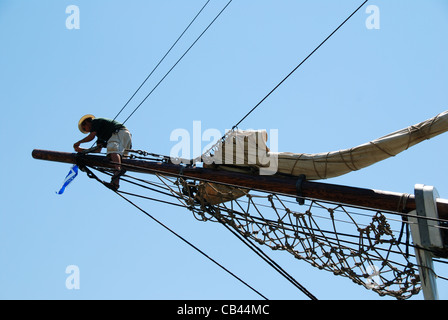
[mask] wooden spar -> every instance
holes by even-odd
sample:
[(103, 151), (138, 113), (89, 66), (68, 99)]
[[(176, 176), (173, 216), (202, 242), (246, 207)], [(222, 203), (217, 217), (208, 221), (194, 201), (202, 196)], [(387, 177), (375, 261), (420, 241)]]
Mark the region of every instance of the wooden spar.
[[(181, 174), (186, 177), (247, 188), (256, 190), (298, 196), (297, 178), (272, 175), (252, 175), (220, 170), (185, 166), (159, 162), (130, 159), (124, 159), (123, 163), (128, 171), (144, 173), (161, 173), (174, 176)], [(354, 206), (365, 207), (381, 211), (389, 211), (407, 213), (416, 209), (415, 196), (399, 193), (352, 187), (303, 180), (300, 185), (300, 196), (306, 198), (317, 199), (325, 201), (341, 203)], [(32, 153), (33, 158), (43, 160), (73, 164), (77, 163), (78, 157), (76, 153), (69, 153), (35, 149)], [(114, 164), (109, 161), (107, 157), (95, 155), (83, 155), (82, 160), (85, 165), (107, 168), (113, 168)], [(437, 207), (440, 219), (448, 219), (448, 199), (437, 199)]]

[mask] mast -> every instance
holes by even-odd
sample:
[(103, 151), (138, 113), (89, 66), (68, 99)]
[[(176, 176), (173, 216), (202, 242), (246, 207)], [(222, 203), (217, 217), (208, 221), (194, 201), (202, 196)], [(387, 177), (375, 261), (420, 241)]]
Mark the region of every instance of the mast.
[[(273, 175), (269, 176), (244, 174), (240, 173), (179, 165), (168, 163), (130, 159), (123, 159), (122, 162), (128, 171), (152, 174), (160, 173), (166, 175), (177, 176), (181, 175), (188, 178), (208, 181), (261, 191), (283, 194), (332, 202), (338, 202), (354, 206), (365, 207), (385, 211), (408, 213), (416, 209), (415, 195), (338, 185), (311, 181), (295, 177)], [(86, 165), (107, 168), (114, 168), (114, 164), (105, 157), (96, 155), (79, 155), (75, 153), (70, 153), (35, 149), (32, 153), (33, 158), (43, 160), (73, 164), (81, 162)], [(448, 199), (439, 199), (435, 201), (440, 219), (448, 219)]]

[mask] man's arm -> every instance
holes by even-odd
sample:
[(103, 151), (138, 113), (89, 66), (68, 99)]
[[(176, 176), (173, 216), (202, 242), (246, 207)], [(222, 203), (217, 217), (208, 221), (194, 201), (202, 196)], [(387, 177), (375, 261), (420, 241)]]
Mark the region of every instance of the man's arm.
[[(96, 132), (91, 132), (88, 136), (81, 140), (75, 143), (73, 146), (76, 152), (82, 152), (86, 150), (87, 149), (79, 148), (80, 144), (89, 142), (93, 140), (96, 136)], [(99, 147), (93, 151), (97, 152), (101, 151), (101, 148), (103, 147)]]

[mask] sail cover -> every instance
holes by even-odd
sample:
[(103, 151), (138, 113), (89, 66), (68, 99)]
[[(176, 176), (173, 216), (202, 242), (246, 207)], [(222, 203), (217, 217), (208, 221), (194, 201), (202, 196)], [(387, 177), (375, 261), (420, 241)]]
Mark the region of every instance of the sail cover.
[(203, 157), (204, 162), (211, 166), (227, 170), (250, 171), (258, 170), (260, 174), (285, 174), (294, 176), (305, 175), (308, 180), (326, 179), (343, 175), (364, 168), (393, 156), (423, 141), (448, 131), (448, 110), (430, 119), (397, 131), (367, 143), (348, 149), (314, 154), (282, 152), (270, 152), (266, 144), (268, 138), (266, 130), (236, 130), (229, 132), (225, 140), (219, 143), (213, 154)]

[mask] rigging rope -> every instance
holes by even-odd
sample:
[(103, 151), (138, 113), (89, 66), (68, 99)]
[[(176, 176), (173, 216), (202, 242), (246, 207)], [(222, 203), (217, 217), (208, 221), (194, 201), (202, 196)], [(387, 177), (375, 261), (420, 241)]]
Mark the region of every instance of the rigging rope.
[[(121, 191), (117, 191), (113, 190), (115, 193), (146, 215), (148, 217), (168, 231), (187, 244), (201, 254), (214, 263), (229, 274), (242, 283), (261, 297), (266, 300), (269, 300), (265, 296), (251, 286), (246, 282), (229, 270), (215, 260), (209, 256), (203, 251), (180, 235), (157, 219), (146, 211), (124, 196), (120, 193), (124, 193)], [(97, 181), (107, 187), (104, 181), (100, 179), (86, 166), (82, 164), (82, 160), (77, 160), (80, 161), (79, 167), (80, 165), (81, 170), (86, 172), (89, 178), (95, 179)], [(154, 198), (150, 200), (155, 200)]]
[[(250, 239), (245, 239), (229, 228), (225, 221), (221, 220), (217, 217), (216, 217), (226, 229), (234, 235), (254, 252), (270, 266), (278, 272), (313, 301), (318, 299), (304, 287), (295, 279), (273, 260), (251, 242)], [(118, 191), (118, 193), (122, 193), (146, 199), (169, 204), (171, 205), (185, 207), (185, 205), (180, 205), (176, 203), (168, 202), (159, 199), (151, 198), (143, 196), (136, 194), (127, 193), (122, 191)], [(162, 193), (171, 197), (178, 198), (172, 194), (167, 194), (166, 192), (155, 190), (157, 192)], [(154, 189), (144, 186), (140, 184), (137, 184), (147, 189)], [(131, 183), (136, 184), (136, 183), (128, 180), (124, 180)], [(133, 177), (133, 179), (142, 180), (134, 177)]]
[[(248, 191), (255, 191), (265, 193), (272, 193), (260, 188), (251, 188), (243, 187), (237, 184), (226, 183), (222, 182), (217, 183), (213, 180), (191, 176), (181, 173), (183, 174), (171, 175), (180, 178), (184, 178), (188, 180), (197, 181), (204, 183), (219, 185), (228, 187), (232, 189), (245, 189)], [(139, 159), (149, 161), (154, 161), (164, 163), (170, 163), (170, 157), (147, 152), (142, 150), (127, 150), (131, 153), (137, 153), (138, 155), (130, 155), (130, 159)], [(399, 215), (400, 220), (389, 218), (389, 220), (396, 221), (401, 221), (403, 218), (409, 226), (413, 222), (408, 222), (407, 217), (414, 217), (414, 216), (403, 211), (406, 199), (411, 195), (408, 194), (403, 194), (402, 198), (395, 211), (383, 211), (393, 215)], [(129, 164), (121, 164), (124, 166), (132, 170), (143, 171), (150, 174), (163, 176), (167, 173), (161, 170), (146, 168), (142, 168), (138, 166)], [(448, 220), (440, 218), (424, 217), (418, 217), (421, 219), (435, 221), (440, 223), (439, 229), (446, 230), (448, 231)], [(152, 182), (134, 177), (131, 178), (144, 183), (156, 185)], [(370, 217), (369, 215), (354, 211), (349, 213), (362, 216)], [(369, 209), (367, 208), (351, 205), (352, 209)], [(294, 203), (298, 201), (286, 200), (282, 200), (286, 203)], [(276, 193), (277, 195), (282, 196), (291, 197), (288, 194)], [(317, 201), (322, 200), (317, 198), (307, 198), (311, 201)], [(341, 207), (340, 209), (336, 209), (334, 210), (343, 212), (346, 210)], [(169, 190), (170, 188), (166, 186), (165, 190)], [(111, 162), (115, 165), (118, 165), (118, 163)], [(138, 185), (146, 188), (151, 189), (142, 185)], [(135, 184), (137, 183), (126, 181)]]
[[(371, 289), (382, 295), (386, 294), (394, 296), (400, 299), (406, 299), (420, 291), (417, 269), (418, 265), (408, 260), (413, 256), (403, 252), (399, 246), (403, 244), (392, 235), (392, 229), (382, 213), (376, 211), (369, 224), (369, 216), (362, 212), (359, 216), (366, 219), (366, 223), (355, 222), (353, 215), (340, 204), (330, 207), (321, 202), (312, 199), (308, 210), (304, 213), (290, 210), (285, 206), (287, 201), (281, 200), (275, 193), (265, 196), (247, 195), (249, 200), (245, 210), (240, 200), (232, 201), (227, 205), (210, 206), (206, 204), (199, 194), (194, 180), (186, 183), (186, 176), (178, 175), (176, 181), (170, 183), (179, 191), (172, 191), (173, 195), (177, 196), (187, 209), (193, 212), (199, 221), (209, 221), (213, 218), (220, 222), (224, 221), (227, 225), (233, 228), (245, 238), (249, 237), (260, 244), (269, 246), (274, 250), (284, 250), (291, 253), (298, 259), (304, 260), (315, 266), (352, 279), (356, 283), (366, 286), (366, 279), (372, 279), (367, 270), (376, 263), (382, 265), (378, 270), (381, 284), (377, 284)], [(345, 214), (356, 227), (354, 237), (359, 238), (358, 242), (348, 240), (349, 234), (345, 234), (340, 226), (336, 227), (336, 222), (347, 222), (337, 218), (341, 214)], [(276, 214), (277, 218), (269, 218), (260, 211), (261, 206), (254, 203), (253, 198), (265, 199), (269, 200), (269, 205), (264, 207), (273, 209)], [(315, 220), (321, 218), (330, 219), (333, 232), (327, 230)], [(321, 217), (310, 212), (319, 209), (327, 211), (328, 217)], [(392, 255), (396, 255), (397, 260), (392, 260)], [(298, 246), (303, 246), (303, 250), (298, 250)], [(251, 211), (260, 215), (255, 217)], [(366, 208), (355, 208), (357, 209), (370, 210)], [(273, 199), (279, 204), (274, 204)], [(356, 273), (357, 268), (361, 273)], [(204, 215), (209, 213), (211, 217)], [(170, 179), (163, 177), (166, 181)], [(339, 210), (340, 214), (335, 216)], [(225, 194), (220, 195), (225, 198)]]
[(209, 3), (212, 0), (208, 0), (184, 30), (173, 44), (153, 69), (133, 94), (121, 109), (114, 118), (113, 120), (115, 120), (127, 106), (134, 97), (142, 87), (157, 69), (159, 66), (164, 60), (180, 40), (194, 22), (202, 12)]
[(249, 248), (269, 265), (278, 272), (296, 287), (301, 291), (309, 298), (312, 300), (319, 300), (302, 285), (273, 260), (268, 256), (259, 248), (255, 246), (253, 242), (249, 239), (243, 237), (233, 230), (226, 224), (224, 220), (217, 218), (220, 223), (230, 232), (242, 242)]
[(260, 105), (275, 91), (299, 68), (300, 68), (303, 63), (307, 60), (329, 39), (352, 17), (355, 13), (359, 11), (362, 6), (365, 6), (363, 5), (369, 1), (365, 0), (356, 10), (351, 13), (349, 17), (348, 17), (329, 35), (304, 59), (284, 78), (259, 102), (240, 120), (232, 127), (232, 131), (253, 112)]
[(171, 72), (185, 56), (194, 46), (214, 23), (217, 20), (230, 4), (233, 0), (230, 0), (224, 7), (211, 22), (204, 30), (196, 39), (191, 45), (176, 62), (162, 78), (146, 96), (137, 106), (133, 111), (126, 119), (123, 123), (124, 125), (132, 116), (141, 106), (147, 99), (157, 88)]
[[(314, 199), (304, 199), (311, 202), (306, 209), (297, 211), (290, 209), (292, 205), (298, 205), (294, 196), (266, 193), (245, 194), (245, 198), (229, 200), (226, 193), (213, 194), (213, 197), (220, 197), (227, 200), (214, 205), (207, 202), (208, 196), (203, 186), (212, 185), (218, 192), (219, 183), (205, 182), (200, 178), (189, 177), (181, 172), (167, 174), (156, 170), (139, 167), (141, 172), (153, 174), (160, 182), (149, 181), (125, 174), (122, 180), (157, 194), (156, 198), (119, 190), (122, 196), (127, 195), (187, 208), (198, 221), (210, 221), (219, 222), (256, 253), (272, 267), (311, 299), (316, 298), (291, 276), (255, 246), (252, 242), (277, 250), (288, 252), (298, 259), (306, 261), (314, 267), (332, 272), (336, 275), (350, 278), (354, 282), (376, 292), (380, 295), (390, 295), (400, 299), (406, 299), (420, 292), (420, 280), (415, 255), (409, 254), (408, 249), (415, 246), (409, 240), (409, 223), (406, 213), (396, 212), (381, 212), (376, 209), (351, 206), (340, 203), (332, 203)], [(403, 220), (386, 218), (386, 214), (395, 214), (401, 216)], [(111, 172), (102, 168), (92, 167), (110, 176)], [(135, 166), (124, 163), (125, 168), (136, 170)], [(163, 197), (174, 199), (180, 203), (164, 200)], [(267, 204), (259, 203), (266, 200)]]
[(201, 254), (221, 268), (243, 284), (263, 298), (263, 299), (268, 300), (265, 296), (251, 286), (246, 282), (229, 270), (215, 260), (209, 256), (196, 246), (162, 223), (151, 215), (146, 211), (124, 196), (120, 192), (116, 192), (119, 196), (125, 200), (139, 210), (154, 221), (163, 227), (178, 238), (187, 244)]
[[(304, 59), (285, 77), (266, 95), (248, 112), (219, 140), (224, 141), (227, 136), (237, 128), (239, 124), (240, 124), (254, 111), (272, 94), (298, 69), (329, 39), (346, 23), (349, 19), (361, 9), (368, 0), (366, 0), (356, 9), (330, 34)], [(207, 154), (213, 150), (217, 146), (215, 144), (203, 154)], [(197, 159), (194, 160), (197, 161)]]
[[(409, 260), (409, 255), (404, 253), (398, 242), (388, 221), (383, 213), (375, 211), (370, 220), (366, 217), (364, 225), (354, 220), (347, 210), (343, 208), (341, 204), (327, 204), (312, 199), (306, 211), (294, 211), (288, 208), (283, 200), (276, 194), (261, 195), (245, 194), (248, 199), (246, 207), (240, 200), (233, 200), (214, 205), (208, 205), (206, 191), (194, 182), (183, 182), (182, 188), (191, 191), (183, 196), (188, 205), (194, 205), (197, 210), (191, 210), (198, 214), (197, 219), (201, 221), (209, 221), (222, 220), (242, 235), (274, 250), (282, 250), (290, 253), (299, 260), (303, 260), (320, 269), (332, 272), (336, 275), (347, 277), (356, 283), (374, 291), (381, 295), (391, 295), (400, 299), (406, 299), (420, 291), (417, 265)], [(338, 222), (345, 214), (350, 220), (355, 228), (352, 232), (359, 238), (357, 242), (347, 239), (349, 229)], [(254, 198), (263, 199), (270, 203), (265, 209), (271, 209), (271, 215), (254, 202)], [(315, 213), (316, 209), (327, 213), (328, 223), (324, 224)], [(378, 273), (379, 280), (374, 283), (368, 281), (375, 280), (369, 270)], [(218, 196), (215, 189), (212, 193), (214, 197)], [(340, 214), (336, 215), (338, 209), (343, 209)], [(219, 195), (225, 199), (226, 193)]]

